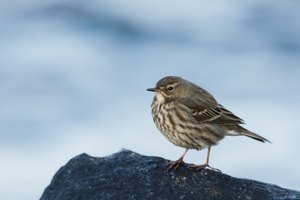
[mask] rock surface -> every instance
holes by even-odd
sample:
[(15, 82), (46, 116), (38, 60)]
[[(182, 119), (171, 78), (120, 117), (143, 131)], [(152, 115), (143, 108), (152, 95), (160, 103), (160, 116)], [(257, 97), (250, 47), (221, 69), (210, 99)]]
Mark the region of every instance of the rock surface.
[(99, 158), (83, 154), (77, 156), (72, 159), (56, 173), (51, 182), (42, 195), (41, 200), (69, 200), (122, 199), (209, 199), (244, 199), (248, 200), (267, 199), (300, 199), (300, 192), (282, 188), (274, 185), (251, 180), (235, 178), (225, 174), (207, 169), (197, 172), (189, 169), (187, 164), (180, 167), (175, 171), (165, 172), (167, 160), (157, 157), (143, 156), (128, 150), (123, 150), (110, 156)]

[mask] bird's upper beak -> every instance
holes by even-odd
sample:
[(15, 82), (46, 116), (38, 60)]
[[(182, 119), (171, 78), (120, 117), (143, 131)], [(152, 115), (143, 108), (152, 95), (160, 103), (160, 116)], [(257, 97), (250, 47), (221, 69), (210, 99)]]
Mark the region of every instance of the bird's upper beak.
[(154, 92), (156, 92), (157, 89), (155, 88), (148, 88), (147, 91)]

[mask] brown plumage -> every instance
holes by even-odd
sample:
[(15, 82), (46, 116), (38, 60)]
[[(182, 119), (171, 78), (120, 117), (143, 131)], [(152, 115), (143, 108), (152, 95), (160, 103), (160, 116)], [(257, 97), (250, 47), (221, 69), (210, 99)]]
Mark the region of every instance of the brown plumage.
[(170, 165), (168, 169), (177, 168), (183, 161), (185, 155), (189, 149), (202, 150), (200, 149), (208, 148), (208, 152), (206, 162), (204, 165), (197, 166), (197, 169), (201, 169), (209, 166), (209, 158), (211, 146), (215, 145), (227, 135), (243, 135), (262, 142), (269, 141), (265, 138), (246, 129), (240, 125), (244, 123), (242, 119), (238, 117), (218, 103), (210, 93), (193, 83), (179, 77), (173, 76), (167, 76), (157, 82), (156, 87), (147, 89), (149, 91), (156, 92), (156, 93), (151, 106), (153, 119), (157, 127), (169, 141), (176, 145), (186, 149), (185, 153), (175, 162)]

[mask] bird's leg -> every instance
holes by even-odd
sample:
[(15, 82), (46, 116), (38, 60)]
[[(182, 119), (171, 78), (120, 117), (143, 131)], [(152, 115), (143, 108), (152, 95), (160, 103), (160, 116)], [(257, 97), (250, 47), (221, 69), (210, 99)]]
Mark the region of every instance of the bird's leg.
[(214, 171), (222, 172), (218, 169), (214, 168), (209, 165), (209, 161), (210, 155), (211, 146), (209, 146), (208, 149), (207, 156), (205, 164), (201, 165), (193, 165), (189, 168), (193, 168), (197, 171), (201, 171), (199, 170), (206, 168), (213, 170)]
[(170, 171), (172, 169), (176, 170), (180, 165), (180, 164), (184, 163), (183, 158), (184, 160), (184, 157), (188, 151), (188, 149), (186, 149), (184, 153), (178, 160), (171, 163), (169, 165), (167, 169), (167, 171)]

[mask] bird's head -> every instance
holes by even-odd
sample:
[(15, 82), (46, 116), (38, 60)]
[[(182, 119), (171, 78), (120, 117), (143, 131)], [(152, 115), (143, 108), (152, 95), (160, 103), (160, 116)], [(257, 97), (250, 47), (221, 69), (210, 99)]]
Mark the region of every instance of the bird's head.
[(154, 88), (150, 88), (146, 91), (156, 92), (156, 96), (160, 101), (170, 100), (173, 98), (186, 96), (190, 95), (194, 91), (194, 87), (198, 87), (192, 83), (177, 76), (168, 76), (159, 80)]

